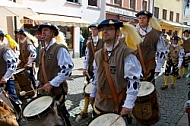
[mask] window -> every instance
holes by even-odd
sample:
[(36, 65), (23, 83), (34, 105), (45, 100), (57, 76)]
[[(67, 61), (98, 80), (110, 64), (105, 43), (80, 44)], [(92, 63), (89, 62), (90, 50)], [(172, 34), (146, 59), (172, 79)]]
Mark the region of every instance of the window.
[(135, 10), (135, 3), (136, 5), (135, 0), (130, 0), (130, 8), (134, 10)]
[(121, 0), (114, 0), (114, 4), (121, 6)]
[(66, 0), (70, 2), (78, 3), (78, 0)]
[(179, 13), (176, 13), (176, 22), (179, 22)]
[(167, 14), (167, 10), (163, 9), (163, 15), (162, 19), (165, 19), (166, 21)]
[(159, 8), (158, 7), (154, 7), (154, 16), (157, 18), (159, 18)]
[(147, 1), (145, 1), (143, 0), (142, 5), (143, 10), (147, 10)]
[(170, 21), (173, 21), (173, 11), (170, 11)]
[(97, 0), (88, 0), (88, 5), (93, 6), (97, 6)]

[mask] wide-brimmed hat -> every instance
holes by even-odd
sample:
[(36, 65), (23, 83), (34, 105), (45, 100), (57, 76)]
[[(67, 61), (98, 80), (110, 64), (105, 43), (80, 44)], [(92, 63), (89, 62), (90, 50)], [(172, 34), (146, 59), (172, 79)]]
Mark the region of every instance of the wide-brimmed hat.
[(176, 35), (174, 35), (174, 37), (173, 35), (171, 39), (174, 40), (179, 40), (181, 38)]
[(190, 31), (186, 29), (186, 30), (183, 31), (183, 33), (188, 32), (186, 33), (190, 33)]
[(141, 15), (147, 15), (148, 17), (152, 17), (153, 14), (148, 11), (143, 11), (145, 10), (139, 12), (134, 16), (139, 17)]
[(0, 36), (4, 36), (4, 34), (2, 30), (0, 30)]
[(44, 23), (40, 25), (39, 25), (38, 29), (41, 33), (42, 29), (43, 28), (47, 27), (55, 31), (55, 34), (53, 35), (57, 36), (59, 33), (59, 28), (55, 25), (48, 22), (46, 22)]
[(104, 26), (111, 25), (113, 25), (118, 28), (121, 27), (123, 27), (123, 22), (120, 21), (115, 19), (105, 19), (107, 20), (103, 20), (98, 26), (98, 29), (100, 29)]
[(20, 29), (19, 28), (18, 33), (26, 35), (25, 34), (26, 31), (24, 29)]
[(94, 27), (98, 28), (98, 24), (91, 24), (91, 25), (87, 27), (89, 28)]

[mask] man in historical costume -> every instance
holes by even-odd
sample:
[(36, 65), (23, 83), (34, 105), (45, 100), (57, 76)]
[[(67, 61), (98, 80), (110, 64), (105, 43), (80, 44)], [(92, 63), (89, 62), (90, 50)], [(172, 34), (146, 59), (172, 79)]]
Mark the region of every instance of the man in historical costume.
[[(103, 48), (103, 42), (99, 35), (98, 27), (97, 26), (99, 25), (95, 24), (91, 24), (88, 28), (89, 28), (91, 32), (91, 36), (88, 39), (86, 45), (85, 55), (83, 71), (83, 75), (86, 77), (85, 86), (90, 83), (90, 81), (93, 77), (94, 73), (93, 72), (93, 64), (95, 52), (99, 51), (98, 50)], [(89, 117), (88, 116), (88, 112), (89, 98), (89, 94), (88, 94), (84, 92), (84, 107), (82, 111), (78, 114), (75, 116), (77, 116), (76, 121), (82, 117), (83, 118)]]
[[(138, 53), (137, 55), (139, 60), (140, 60), (143, 70), (144, 80), (147, 81), (154, 83), (154, 77), (155, 75), (158, 76), (164, 63), (165, 59), (165, 54), (167, 51), (164, 40), (163, 39), (161, 35), (161, 31), (159, 31), (160, 29), (159, 24), (155, 21), (153, 16), (152, 13), (151, 13), (147, 11), (141, 11), (136, 14), (136, 17), (138, 17), (139, 22), (136, 27), (143, 41), (140, 45), (138, 49)], [(152, 26), (148, 25), (151, 24)], [(157, 63), (156, 61), (157, 59)]]
[(0, 56), (1, 54), (0, 61), (0, 85), (2, 88), (3, 84), (7, 84), (5, 86), (5, 90), (11, 95), (14, 100), (16, 104), (22, 104), (22, 103), (16, 94), (14, 84), (15, 84), (15, 80), (12, 77), (13, 72), (16, 70), (17, 66), (18, 59), (14, 52), (9, 48), (2, 45), (0, 45)]
[(71, 75), (74, 65), (71, 58), (67, 48), (62, 44), (57, 44), (56, 41), (55, 37), (59, 34), (59, 28), (51, 23), (46, 22), (42, 24), (41, 24), (38, 29), (42, 34), (43, 41), (45, 42), (44, 44), (44, 48), (41, 49), (40, 54), (40, 59), (38, 75), (38, 80), (40, 81), (40, 85), (43, 89), (44, 90), (40, 93), (50, 95), (56, 99), (54, 100), (56, 100), (60, 102), (59, 108), (58, 106), (59, 115), (66, 121), (66, 125), (69, 126), (71, 125), (69, 119), (69, 115), (68, 111), (67, 111), (64, 103), (65, 99), (65, 95), (67, 95), (68, 89), (66, 79), (68, 79)]
[(29, 70), (29, 75), (30, 75), (29, 77), (32, 82), (34, 88), (36, 87), (34, 71), (34, 67), (33, 66), (34, 60), (35, 60), (37, 55), (36, 50), (35, 44), (36, 42), (28, 37), (26, 36), (30, 33), (28, 33), (23, 29), (21, 29), (17, 32), (19, 32), (19, 47), (20, 51), (19, 60), (20, 60), (18, 64), (18, 68), (27, 68), (25, 69)]
[(190, 31), (188, 30), (184, 30), (183, 32), (183, 36), (182, 40), (183, 44), (180, 45), (183, 47), (185, 53), (182, 65), (182, 67), (183, 68), (179, 69), (179, 74), (181, 77), (185, 77), (185, 76), (187, 73), (190, 60), (190, 34), (189, 36)]
[[(178, 44), (179, 38), (178, 36), (174, 36), (170, 39), (172, 39), (172, 42), (169, 48), (169, 54), (168, 52), (166, 67), (164, 75), (164, 84), (161, 88), (161, 90), (164, 90), (168, 88), (168, 84), (169, 76), (170, 73), (172, 74), (172, 76), (171, 88), (174, 89), (174, 85), (177, 78), (178, 72), (178, 71), (181, 67), (182, 65), (184, 53), (184, 51), (183, 47)], [(172, 73), (171, 72), (171, 68), (172, 69)]]
[[(155, 85), (155, 76), (158, 76), (165, 61), (165, 54), (167, 53), (167, 49), (165, 45), (165, 43), (162, 37), (160, 25), (156, 20), (154, 16), (148, 11), (141, 11), (136, 14), (136, 18), (137, 17), (139, 22), (136, 26), (136, 28), (143, 41), (143, 42), (138, 45), (137, 54), (137, 56), (141, 64), (143, 72), (143, 77), (142, 81), (146, 81), (150, 82)], [(140, 111), (144, 111), (142, 112), (134, 115), (136, 119), (139, 124), (146, 124), (148, 125), (156, 123), (159, 119), (159, 106), (158, 102), (157, 95), (153, 95), (155, 96), (154, 100), (154, 104), (151, 105), (145, 101), (141, 104), (134, 107), (134, 112), (136, 113)], [(154, 90), (152, 93), (156, 92), (156, 89), (154, 85)], [(143, 112), (146, 111), (148, 112)], [(149, 114), (152, 113), (154, 114)]]
[[(121, 33), (120, 28), (124, 27), (123, 23), (117, 20), (113, 19), (106, 19), (99, 24), (98, 27), (99, 30), (102, 31), (102, 38), (104, 42), (104, 47), (96, 52), (95, 56), (94, 67), (94, 78), (92, 82), (93, 86), (92, 88), (92, 92), (90, 95), (90, 101), (94, 101), (93, 110), (93, 116), (98, 115), (104, 112), (109, 112), (114, 111), (119, 113), (123, 115), (131, 114), (133, 109), (135, 100), (136, 100), (140, 85), (140, 80), (142, 71), (140, 63), (137, 58), (133, 50), (128, 47), (125, 43), (119, 42)], [(136, 31), (135, 27), (132, 27), (129, 29), (130, 24), (126, 24), (125, 28), (129, 30), (127, 37), (132, 37), (130, 35), (137, 36), (130, 40), (134, 42), (140, 42), (141, 41), (140, 37)]]

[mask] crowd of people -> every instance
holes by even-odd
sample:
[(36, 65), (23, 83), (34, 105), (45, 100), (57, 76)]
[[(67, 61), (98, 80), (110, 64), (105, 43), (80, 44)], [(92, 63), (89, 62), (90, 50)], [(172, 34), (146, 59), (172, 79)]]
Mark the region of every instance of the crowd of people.
[[(164, 90), (168, 88), (169, 75), (172, 75), (171, 89), (175, 89), (175, 82), (177, 78), (182, 78), (187, 74), (188, 66), (190, 59), (190, 41), (189, 30), (184, 30), (182, 39), (175, 35), (173, 35), (169, 41), (167, 33), (162, 33), (159, 23), (154, 20), (154, 16), (149, 11), (141, 11), (136, 14), (136, 16), (140, 22), (135, 26), (127, 24), (115, 19), (108, 19), (104, 20), (98, 24), (91, 24), (89, 27), (91, 34), (87, 40), (84, 60), (83, 75), (86, 77), (85, 86), (92, 84), (90, 93), (84, 92), (84, 108), (80, 113), (76, 114), (76, 121), (88, 117), (88, 107), (90, 102), (93, 109), (92, 113), (92, 117), (96, 117), (107, 112), (113, 112), (128, 120), (125, 122), (130, 124), (132, 120), (132, 116), (134, 116), (139, 124), (148, 125), (156, 123), (159, 119), (159, 104), (157, 98), (155, 84), (155, 76), (158, 76), (165, 62), (166, 62), (166, 66), (164, 74), (164, 83), (161, 89)], [(71, 58), (68, 50), (64, 43), (58, 42), (57, 38), (60, 33), (59, 28), (53, 24), (46, 22), (38, 26), (38, 29), (42, 38), (40, 41), (43, 47), (38, 54), (36, 50), (39, 42), (36, 38), (23, 29), (14, 32), (17, 37), (17, 42), (7, 34), (0, 30), (0, 70), (0, 86), (4, 88), (15, 102), (16, 104), (21, 105), (23, 99), (27, 98), (27, 91), (33, 90), (39, 96), (50, 96), (54, 98), (54, 100), (59, 101), (58, 108), (58, 114), (64, 121), (66, 126), (70, 126), (69, 114), (65, 106), (65, 97), (68, 91), (67, 79), (71, 76), (74, 65)], [(146, 84), (148, 90), (153, 86), (151, 97), (154, 97), (154, 103), (150, 103), (142, 99), (140, 104), (136, 102), (144, 95), (139, 96), (139, 92), (143, 92), (142, 87)], [(20, 73), (24, 74), (27, 80), (29, 79), (29, 89), (24, 88), (23, 81), (24, 80), (23, 76), (19, 80)], [(39, 68), (37, 74), (37, 78), (35, 78), (35, 69), (34, 62), (38, 56)], [(16, 90), (16, 84), (19, 85), (20, 90)], [(34, 98), (36, 94), (34, 94), (29, 98)], [(3, 40), (7, 38), (7, 43)], [(26, 90), (24, 93), (19, 91)], [(182, 44), (178, 42), (182, 40)], [(19, 53), (17, 52), (19, 48)]]

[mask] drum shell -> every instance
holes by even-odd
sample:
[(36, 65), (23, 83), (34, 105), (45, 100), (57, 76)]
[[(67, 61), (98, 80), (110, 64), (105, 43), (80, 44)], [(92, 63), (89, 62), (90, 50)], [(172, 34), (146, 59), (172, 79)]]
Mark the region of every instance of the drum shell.
[(135, 105), (133, 109), (133, 114), (139, 124), (147, 125), (156, 123), (157, 122), (158, 122), (160, 117), (159, 112), (159, 106), (157, 96), (157, 92), (155, 88), (154, 91), (150, 94), (146, 96), (137, 97), (136, 102), (135, 100)]
[[(16, 74), (14, 74), (14, 75), (16, 82), (14, 83), (17, 83), (18, 81), (20, 89), (18, 88), (18, 84), (17, 86), (17, 90), (16, 89), (17, 93), (18, 94), (19, 94), (19, 97), (22, 98), (20, 95), (20, 92), (18, 92), (18, 91), (22, 90), (21, 91), (29, 91), (33, 89), (31, 88), (32, 82), (29, 77), (29, 72), (28, 74), (26, 70), (24, 70)], [(29, 92), (31, 93), (27, 93), (26, 96), (30, 97), (34, 96), (34, 92)]]
[(0, 89), (0, 93), (1, 91), (0, 95), (0, 99), (2, 99), (4, 103), (6, 103), (15, 113), (16, 119), (19, 120), (21, 115), (21, 110), (19, 106), (19, 105), (16, 104), (12, 98), (10, 98), (10, 96), (2, 89)]

